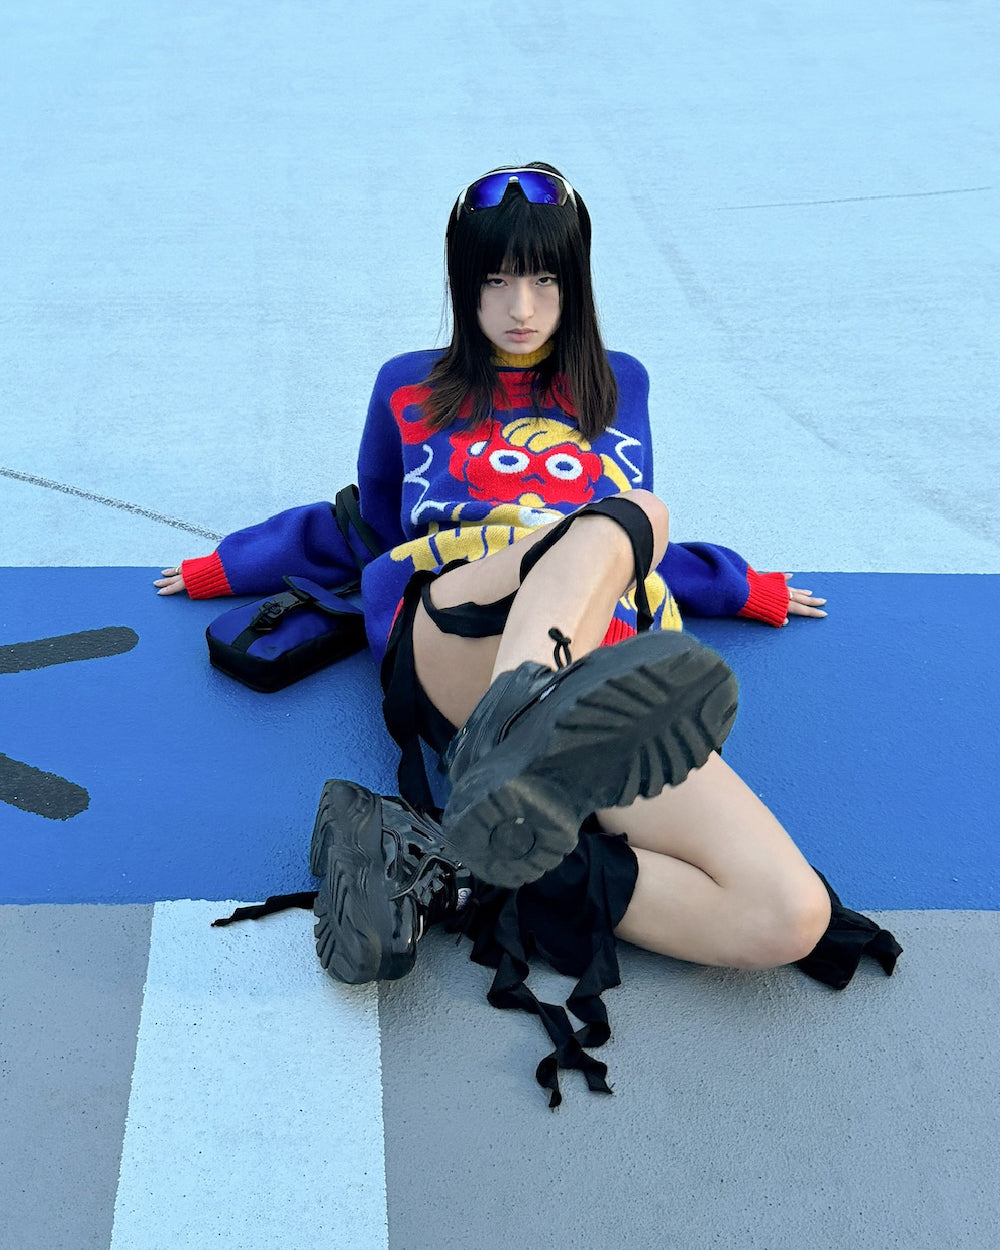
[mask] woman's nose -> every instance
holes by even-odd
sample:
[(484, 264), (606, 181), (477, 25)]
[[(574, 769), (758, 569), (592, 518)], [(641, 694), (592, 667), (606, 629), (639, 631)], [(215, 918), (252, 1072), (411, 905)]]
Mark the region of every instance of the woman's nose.
[(510, 315), (514, 320), (525, 321), (530, 317), (533, 310), (530, 287), (526, 281), (522, 279), (513, 284), (511, 290)]

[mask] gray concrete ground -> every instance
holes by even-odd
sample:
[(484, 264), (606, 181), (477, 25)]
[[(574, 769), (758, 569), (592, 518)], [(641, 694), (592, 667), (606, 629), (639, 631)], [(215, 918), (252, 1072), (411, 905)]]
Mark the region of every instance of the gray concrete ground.
[(567, 1103), (552, 1115), (532, 1104), (533, 1066), (544, 1051), (536, 1021), (509, 1012), (500, 1021), (479, 1010), (489, 980), (486, 970), (462, 962), (444, 939), (435, 939), (412, 978), (380, 992), (385, 1120), (387, 1185), (391, 1245), (413, 1250), (441, 1250), (473, 1244), (598, 1250), (604, 1246), (816, 1250), (949, 1245), (981, 1250), (1000, 1236), (996, 1197), (1000, 1158), (992, 1130), (1000, 1092), (1000, 1074), (987, 1059), (996, 1018), (996, 913), (900, 912), (878, 914), (907, 947), (892, 981), (872, 966), (842, 995), (807, 980), (794, 968), (761, 975), (672, 963), (630, 948), (622, 952), (623, 986), (607, 995), (616, 1037), (604, 1053), (615, 1089), (612, 1100), (589, 1096), (566, 1075)]

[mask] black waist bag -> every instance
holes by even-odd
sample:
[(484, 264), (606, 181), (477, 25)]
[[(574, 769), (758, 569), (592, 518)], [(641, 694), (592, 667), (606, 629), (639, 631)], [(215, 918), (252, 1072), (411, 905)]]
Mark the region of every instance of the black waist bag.
[(367, 644), (362, 609), (342, 595), (357, 589), (357, 582), (335, 590), (326, 589), (303, 577), (285, 576), (288, 591), (231, 609), (213, 621), (205, 632), (212, 666), (259, 692), (275, 692), (363, 648)]

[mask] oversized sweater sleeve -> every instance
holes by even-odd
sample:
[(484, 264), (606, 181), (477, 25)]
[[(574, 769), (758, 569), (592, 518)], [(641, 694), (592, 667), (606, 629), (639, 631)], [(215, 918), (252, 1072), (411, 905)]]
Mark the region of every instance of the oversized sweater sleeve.
[[(371, 557), (360, 541), (352, 551), (341, 534), (331, 503), (320, 502), (286, 510), (261, 523), (226, 536), (212, 555), (182, 562), (182, 574), (190, 597), (201, 598), (233, 594), (269, 594), (283, 588), (284, 575), (299, 575), (331, 588), (356, 576), (358, 562), (367, 563)], [(359, 453), (358, 480), (362, 516), (379, 538), (384, 550), (404, 542), (400, 511), (404, 471), (400, 433), (391, 409), (391, 395), (398, 385), (423, 378), (437, 353), (426, 352), (397, 357), (385, 364), (379, 372), (370, 402)]]
[[(287, 575), (303, 576), (329, 588), (354, 578), (358, 566), (354, 551), (347, 544), (337, 524), (333, 506), (326, 501), (285, 510), (260, 523), (228, 535), (212, 555), (183, 562), (181, 567), (186, 589), (191, 598), (207, 598), (221, 595), (268, 594), (284, 588), (283, 577)], [(360, 544), (358, 554), (363, 559), (369, 558)]]
[(383, 366), (376, 380), (359, 448), (357, 477), (362, 516), (377, 534), (386, 551), (405, 541), (401, 520), (401, 505), (404, 474), (401, 435), (391, 409), (392, 393), (403, 377), (402, 370), (408, 358), (396, 357)]
[(740, 616), (779, 626), (787, 619), (789, 598), (786, 580), (781, 572), (758, 573), (737, 553), (729, 548), (703, 542), (683, 543), (670, 542), (658, 568), (683, 613), (698, 616)]

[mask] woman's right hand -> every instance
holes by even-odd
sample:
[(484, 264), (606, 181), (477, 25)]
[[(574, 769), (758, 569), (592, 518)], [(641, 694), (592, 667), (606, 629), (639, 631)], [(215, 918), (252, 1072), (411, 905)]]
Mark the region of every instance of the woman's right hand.
[(155, 580), (153, 584), (157, 589), (157, 595), (171, 595), (183, 592), (186, 588), (181, 569), (181, 565), (179, 563), (176, 567), (163, 569), (161, 578)]

